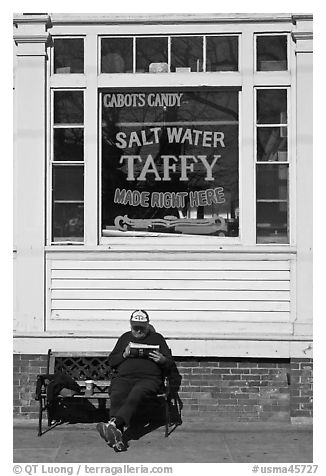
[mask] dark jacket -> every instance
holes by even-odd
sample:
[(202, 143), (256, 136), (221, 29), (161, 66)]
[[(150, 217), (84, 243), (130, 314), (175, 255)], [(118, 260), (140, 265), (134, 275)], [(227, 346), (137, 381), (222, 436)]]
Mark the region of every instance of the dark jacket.
[(55, 372), (53, 379), (48, 385), (47, 390), (47, 398), (49, 403), (53, 402), (62, 389), (64, 388), (73, 390), (76, 393), (80, 393), (81, 389), (77, 382), (67, 375), (61, 372)]
[[(157, 377), (161, 378), (171, 368), (173, 361), (171, 352), (164, 338), (161, 334), (151, 331), (144, 338), (138, 339), (133, 336), (131, 331), (128, 331), (119, 338), (109, 357), (109, 365), (116, 370), (118, 376), (143, 378), (144, 377)], [(163, 364), (158, 364), (149, 358), (131, 357), (124, 358), (123, 353), (130, 342), (158, 345), (159, 345), (159, 350), (166, 358), (166, 362)]]

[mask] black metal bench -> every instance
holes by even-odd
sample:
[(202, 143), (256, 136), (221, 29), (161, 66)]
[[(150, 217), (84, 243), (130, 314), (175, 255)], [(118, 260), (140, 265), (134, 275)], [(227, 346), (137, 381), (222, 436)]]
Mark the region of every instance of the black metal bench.
[[(60, 372), (72, 378), (81, 388), (80, 393), (75, 393), (66, 389), (58, 394), (55, 400), (55, 404), (62, 404), (65, 402), (75, 402), (79, 400), (89, 401), (98, 403), (98, 408), (104, 409), (109, 406), (110, 400), (109, 392), (111, 383), (112, 371), (108, 364), (108, 353), (100, 352), (53, 352), (49, 348), (47, 362), (47, 373), (37, 375), (36, 392), (35, 397), (39, 402), (38, 437), (61, 423), (61, 418), (54, 414), (54, 402), (50, 402), (48, 398), (48, 389), (56, 374)], [(169, 427), (180, 424), (172, 422), (170, 416), (170, 409), (171, 399), (169, 378), (166, 377), (163, 384), (162, 391), (156, 396), (164, 399), (164, 434), (166, 438), (169, 434)], [(94, 383), (94, 389), (92, 394), (86, 393), (86, 380), (92, 379)], [(48, 429), (44, 432), (42, 428), (43, 420), (43, 415), (46, 410), (47, 414)]]

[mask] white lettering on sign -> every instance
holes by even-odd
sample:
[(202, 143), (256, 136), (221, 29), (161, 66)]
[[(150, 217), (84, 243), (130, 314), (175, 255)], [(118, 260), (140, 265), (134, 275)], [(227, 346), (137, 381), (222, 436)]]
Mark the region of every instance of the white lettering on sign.
[(143, 107), (147, 105), (151, 107), (180, 107), (183, 93), (151, 93), (147, 95), (147, 98), (145, 93), (129, 93), (125, 94), (121, 93), (108, 93), (103, 95), (103, 106), (107, 108), (137, 107)]
[[(225, 147), (224, 138), (224, 133), (220, 131), (205, 131), (187, 128), (185, 129), (181, 127), (166, 127), (168, 142), (182, 144), (187, 143), (195, 146), (200, 145), (204, 147)], [(163, 129), (160, 127), (152, 127), (147, 130), (133, 131), (128, 135), (124, 132), (118, 132), (116, 135), (116, 139), (115, 146), (121, 149), (130, 148), (134, 146), (138, 146), (151, 145), (160, 142), (160, 133)], [(151, 139), (148, 138), (152, 135)]]
[(154, 192), (150, 193), (145, 191), (140, 192), (137, 190), (115, 189), (114, 203), (126, 205), (148, 207), (149, 203), (152, 208), (184, 208), (186, 204), (186, 198), (189, 197), (190, 206), (194, 207), (210, 205), (213, 203), (217, 204), (225, 202), (224, 191), (223, 187), (218, 187), (199, 191), (181, 192)]
[(142, 130), (138, 132), (136, 131), (131, 132), (129, 136), (128, 143), (126, 139), (127, 135), (123, 132), (116, 133), (116, 141), (115, 145), (120, 149), (129, 148), (134, 145), (138, 146), (147, 145), (151, 145), (155, 143), (159, 143), (160, 138), (159, 135), (160, 127), (151, 127), (149, 129), (150, 133), (153, 133), (154, 135), (153, 139), (149, 140), (148, 137), (150, 135), (146, 130)]
[[(161, 177), (152, 155), (150, 153), (145, 160), (139, 155), (122, 155), (120, 159), (120, 164), (122, 164), (126, 161), (128, 173), (126, 180), (129, 181), (136, 181), (135, 168), (135, 163), (138, 161), (141, 165), (141, 171), (136, 179), (139, 181), (146, 181), (147, 175), (150, 174), (154, 175), (154, 181), (171, 181), (170, 172), (176, 172), (176, 162), (180, 163), (181, 172), (180, 181), (189, 181), (188, 173), (194, 173), (194, 163), (201, 162), (206, 172), (205, 181), (212, 181), (214, 180), (212, 172), (214, 166), (221, 155), (214, 155), (211, 163), (208, 163), (207, 156), (201, 155), (196, 156), (192, 155), (181, 155), (177, 156), (169, 155), (162, 155), (160, 159), (163, 159), (163, 177)], [(170, 163), (171, 159), (174, 163)]]

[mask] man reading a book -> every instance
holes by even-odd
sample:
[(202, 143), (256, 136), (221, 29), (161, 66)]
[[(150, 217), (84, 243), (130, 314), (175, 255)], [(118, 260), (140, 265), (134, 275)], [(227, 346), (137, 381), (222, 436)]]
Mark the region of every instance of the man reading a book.
[(97, 429), (103, 439), (118, 452), (126, 449), (122, 439), (124, 428), (130, 425), (130, 421), (143, 399), (157, 394), (161, 387), (164, 372), (169, 370), (173, 362), (171, 352), (163, 336), (155, 331), (149, 323), (149, 317), (147, 312), (143, 310), (136, 310), (131, 314), (130, 322), (131, 330), (121, 335), (109, 357), (109, 364), (116, 372), (116, 376), (112, 379), (110, 396), (111, 402), (110, 412), (111, 418), (108, 424), (102, 422), (97, 425)]

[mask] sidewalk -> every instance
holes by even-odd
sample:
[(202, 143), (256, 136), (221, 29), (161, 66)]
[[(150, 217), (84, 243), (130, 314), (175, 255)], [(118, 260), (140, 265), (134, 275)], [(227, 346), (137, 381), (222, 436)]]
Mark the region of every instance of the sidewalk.
[(313, 463), (312, 440), (312, 426), (286, 423), (230, 423), (200, 419), (191, 421), (187, 420), (165, 439), (163, 426), (135, 440), (130, 440), (128, 451), (116, 454), (97, 433), (95, 424), (79, 424), (58, 426), (40, 437), (37, 436), (37, 421), (14, 421), (13, 463), (20, 463), (309, 463)]

